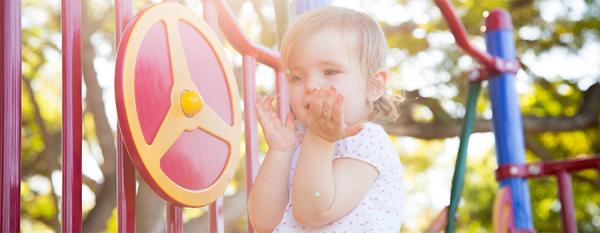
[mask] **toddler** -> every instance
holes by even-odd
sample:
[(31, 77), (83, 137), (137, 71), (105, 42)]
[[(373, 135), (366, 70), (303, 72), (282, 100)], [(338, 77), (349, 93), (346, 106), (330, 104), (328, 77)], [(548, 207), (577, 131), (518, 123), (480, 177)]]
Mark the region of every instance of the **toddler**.
[(251, 224), (257, 232), (399, 232), (402, 216), (401, 210), (403, 201), (402, 168), (392, 144), (382, 127), (370, 121), (384, 118), (396, 119), (395, 96), (386, 95), (388, 72), (385, 66), (387, 46), (382, 30), (372, 18), (356, 11), (337, 7), (325, 7), (305, 13), (295, 19), (288, 28), (283, 38), (281, 48), (281, 66), (286, 72), (290, 103), (292, 110), (285, 119), (279, 119), (272, 106), (273, 96), (256, 98), (256, 115), (262, 127), (269, 149), (258, 173), (249, 195), (248, 208)]

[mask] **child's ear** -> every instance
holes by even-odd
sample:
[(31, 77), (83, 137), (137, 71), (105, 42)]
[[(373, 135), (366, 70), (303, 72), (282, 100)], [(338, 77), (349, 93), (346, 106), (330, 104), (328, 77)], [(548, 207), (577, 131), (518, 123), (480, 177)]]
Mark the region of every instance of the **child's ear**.
[(374, 77), (368, 78), (367, 87), (368, 85), (367, 91), (368, 89), (367, 97), (370, 102), (373, 102), (377, 100), (383, 96), (385, 92), (385, 89), (387, 81), (389, 75), (389, 71), (385, 68), (380, 68), (382, 69), (378, 69), (374, 75)]

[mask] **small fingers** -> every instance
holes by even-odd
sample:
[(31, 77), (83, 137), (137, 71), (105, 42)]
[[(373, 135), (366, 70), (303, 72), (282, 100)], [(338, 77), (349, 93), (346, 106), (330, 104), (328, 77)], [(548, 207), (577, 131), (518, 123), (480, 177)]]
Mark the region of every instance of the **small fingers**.
[(255, 100), (255, 108), (256, 116), (258, 120), (258, 121), (262, 123), (264, 116), (264, 112), (262, 108), (262, 101), (263, 97), (261, 96), (257, 96)]
[(334, 124), (338, 125), (343, 123), (343, 96), (340, 94), (336, 94), (335, 99), (334, 105), (333, 106), (332, 119), (334, 123)]
[(271, 95), (269, 95), (264, 98), (262, 103), (264, 111), (271, 112), (273, 111), (273, 108), (272, 103), (274, 99), (275, 98)]
[(274, 111), (270, 111), (269, 116), (270, 114), (270, 120), (274, 123), (276, 127), (280, 127), (282, 124), (281, 120), (278, 116)]
[(332, 87), (326, 91), (326, 97), (324, 101), (323, 106), (322, 115), (324, 119), (328, 120), (332, 120), (332, 115), (335, 102), (335, 99), (337, 95), (337, 91)]
[(311, 113), (313, 117), (318, 117), (322, 116), (322, 112), (325, 94), (323, 90), (320, 89), (312, 95), (312, 96), (309, 108), (310, 112)]

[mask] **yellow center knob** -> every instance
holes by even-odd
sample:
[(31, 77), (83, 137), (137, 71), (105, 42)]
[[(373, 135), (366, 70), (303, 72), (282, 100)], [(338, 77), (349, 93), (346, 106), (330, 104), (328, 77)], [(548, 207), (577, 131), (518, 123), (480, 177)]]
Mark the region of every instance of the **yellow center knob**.
[(182, 109), (184, 113), (187, 117), (192, 117), (202, 109), (203, 105), (203, 101), (200, 96), (196, 93), (191, 91), (184, 91), (181, 96), (181, 101)]

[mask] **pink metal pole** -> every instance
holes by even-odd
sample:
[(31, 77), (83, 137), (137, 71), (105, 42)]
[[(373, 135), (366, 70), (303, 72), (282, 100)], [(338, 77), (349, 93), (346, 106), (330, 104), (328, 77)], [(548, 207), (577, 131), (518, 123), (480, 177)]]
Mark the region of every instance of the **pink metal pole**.
[(1, 116), (0, 117), (0, 147), (1, 159), (0, 170), (2, 174), (1, 181), (1, 201), (0, 228), (1, 232), (18, 232), (20, 229), (20, 159), (21, 135), (20, 131), (21, 107), (21, 38), (20, 1), (0, 1), (2, 15), (0, 17), (2, 27), (0, 31), (2, 43), (1, 44), (0, 71), (2, 74), (2, 79), (0, 83), (1, 96), (0, 105)]
[[(245, 136), (246, 144), (245, 142), (246, 152), (246, 179), (247, 195), (249, 195), (250, 190), (256, 175), (259, 166), (258, 159), (258, 137), (256, 119), (254, 111), (256, 95), (255, 90), (256, 90), (255, 81), (255, 74), (256, 58), (244, 54), (243, 59), (243, 72), (244, 104)], [(248, 224), (248, 233), (254, 232), (251, 224)], [(249, 218), (247, 222), (250, 222)]]
[(204, 18), (211, 28), (213, 29), (215, 33), (218, 33), (219, 29), (218, 22), (218, 13), (213, 2), (206, 0), (204, 1), (203, 2), (203, 8)]
[(219, 13), (219, 23), (221, 30), (232, 46), (239, 52), (244, 55), (252, 56), (261, 63), (278, 70), (279, 62), (279, 53), (262, 45), (256, 43), (248, 39), (243, 33), (240, 26), (239, 26), (233, 13), (229, 8), (224, 0), (209, 0), (214, 3), (214, 5)]
[(122, 140), (120, 132), (117, 135), (117, 198), (118, 218), (117, 222), (118, 226), (118, 232), (136, 232), (135, 217), (136, 214), (135, 209), (136, 192), (135, 187), (136, 183), (135, 176), (135, 171), (132, 163), (126, 151), (125, 146)]
[(288, 113), (290, 109), (288, 98), (287, 84), (286, 77), (284, 73), (280, 71), (276, 71), (276, 87), (278, 95), (277, 98), (278, 109), (278, 113), (280, 117), (281, 120), (285, 119), (287, 113)]
[(574, 205), (572, 191), (572, 187), (571, 178), (570, 174), (566, 171), (560, 171), (557, 175), (559, 194), (561, 205), (561, 213), (563, 229), (563, 232), (577, 232), (577, 226), (574, 209)]
[(81, 35), (80, 31), (81, 17), (81, 1), (77, 0), (63, 0), (62, 3), (62, 67), (63, 77), (62, 88), (63, 92), (62, 113), (62, 147), (63, 151), (62, 164), (62, 232), (66, 233), (81, 232), (82, 219), (81, 196), (82, 179), (81, 170), (82, 119), (81, 86)]
[(116, 37), (117, 41), (116, 42), (118, 47), (118, 44), (121, 38), (127, 24), (130, 20), (132, 15), (132, 4), (131, 0), (115, 0), (115, 11), (116, 31), (115, 29)]
[[(236, 21), (234, 16), (224, 0), (204, 0), (205, 18), (210, 25), (217, 31), (214, 25), (215, 18), (221, 30), (229, 42), (237, 51), (243, 55), (243, 83), (244, 113), (246, 148), (246, 173), (247, 195), (250, 190), (259, 166), (258, 159), (258, 137), (256, 121), (254, 113), (254, 102), (256, 97), (255, 74), (255, 69), (257, 61), (269, 66), (277, 71), (276, 78), (277, 91), (278, 95), (277, 99), (279, 106), (278, 113), (283, 119), (289, 110), (289, 104), (287, 98), (287, 91), (285, 77), (279, 69), (279, 53), (249, 40), (243, 33)], [(248, 232), (254, 232), (251, 225), (248, 223)], [(212, 9), (216, 9), (214, 14)]]
[[(118, 232), (136, 232), (135, 217), (135, 200), (136, 196), (135, 183), (135, 170), (124, 145), (119, 126), (117, 126), (117, 199), (117, 204), (118, 218), (117, 222), (118, 228)], [(132, 5), (131, 0), (116, 0), (115, 3), (116, 39), (117, 47), (127, 24), (131, 20)]]
[(216, 199), (215, 202), (211, 203), (209, 207), (210, 213), (209, 217), (210, 221), (210, 227), (209, 232), (212, 233), (223, 233), (224, 231), (224, 223), (223, 202), (223, 198), (222, 196)]
[[(209, 230), (210, 233), (224, 233), (224, 223), (223, 202), (223, 198), (222, 196), (209, 205), (209, 217), (210, 221)], [(216, 34), (219, 30), (218, 19), (218, 13), (215, 8), (214, 3), (207, 1), (203, 1), (204, 18), (209, 25)]]
[(167, 206), (167, 233), (179, 233), (183, 232), (183, 221), (182, 208), (177, 206), (170, 203), (168, 203)]
[(497, 180), (502, 180), (516, 177), (529, 178), (546, 177), (544, 176), (556, 175), (563, 171), (571, 173), (587, 169), (592, 169), (597, 168), (600, 172), (600, 153), (595, 155), (580, 155), (584, 158), (562, 160), (558, 161), (550, 161), (526, 164), (504, 164), (499, 166), (496, 170), (496, 176)]

